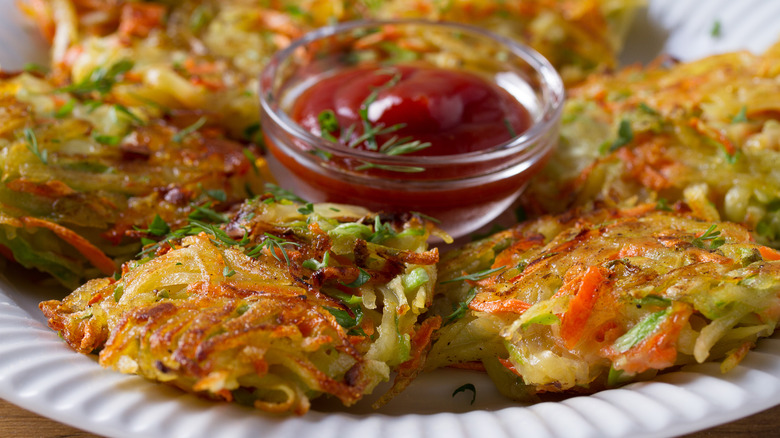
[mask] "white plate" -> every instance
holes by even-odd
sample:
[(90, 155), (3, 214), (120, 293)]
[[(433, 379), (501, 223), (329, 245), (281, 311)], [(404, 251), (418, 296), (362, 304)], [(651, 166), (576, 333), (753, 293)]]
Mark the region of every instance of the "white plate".
[[(288, 438), (302, 436), (357, 438), (448, 436), (452, 438), (501, 437), (649, 437), (678, 435), (731, 421), (780, 404), (780, 334), (761, 341), (736, 369), (723, 376), (715, 363), (692, 366), (649, 382), (587, 396), (521, 407), (504, 399), (482, 375), (448, 370), (424, 376), (379, 412), (368, 410), (366, 402), (349, 411), (326, 403), (317, 404), (314, 411), (301, 418), (274, 418), (255, 411), (230, 404), (206, 402), (168, 387), (102, 369), (93, 358), (73, 353), (45, 324), (36, 304), (43, 299), (63, 296), (62, 290), (34, 288), (28, 278), (10, 272), (9, 265), (2, 269), (9, 278), (0, 278), (0, 397), (32, 411), (88, 431), (112, 437), (241, 437)], [(663, 50), (685, 60), (713, 53), (746, 48), (760, 53), (780, 36), (780, 1), (676, 0), (654, 0), (632, 29), (623, 62), (648, 61)], [(6, 69), (20, 68), (27, 62), (41, 62), (46, 58), (43, 42), (33, 31), (24, 28), (12, 0), (0, 0), (0, 64)], [(476, 384), (476, 402), (470, 406), (470, 393), (451, 394), (464, 383)], [(720, 23), (721, 35), (713, 38), (711, 31), (716, 22)]]

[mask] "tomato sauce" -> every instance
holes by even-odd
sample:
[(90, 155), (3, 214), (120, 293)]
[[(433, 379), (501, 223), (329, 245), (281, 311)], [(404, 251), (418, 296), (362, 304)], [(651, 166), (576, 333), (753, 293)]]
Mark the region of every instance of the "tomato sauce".
[[(557, 137), (555, 132), (534, 137), (525, 146), (493, 155), (494, 147), (506, 143), (529, 129), (532, 123), (530, 112), (507, 91), (473, 73), (427, 66), (407, 64), (390, 68), (376, 67), (352, 67), (319, 80), (292, 99), (287, 114), (307, 131), (336, 145), (325, 151), (319, 145), (281, 131), (274, 125), (264, 130), (275, 168), (290, 172), (280, 179), (292, 181), (297, 194), (313, 202), (327, 201), (360, 205), (378, 211), (419, 211), (441, 220), (441, 227), (454, 236), (459, 236), (488, 222), (509, 206), (529, 180), (544, 164)], [(408, 142), (431, 143), (422, 149), (405, 150), (400, 154), (389, 154), (382, 145)], [(394, 169), (365, 163), (398, 162), (401, 157), (404, 165)], [(364, 151), (376, 151), (377, 160), (366, 158)], [(459, 154), (475, 153), (470, 159), (460, 159)], [(420, 166), (417, 171), (404, 167), (409, 163)], [(366, 138), (367, 130), (376, 133), (375, 138)]]
[[(436, 67), (410, 64), (386, 68), (373, 66), (348, 69), (321, 80), (303, 92), (294, 102), (290, 115), (296, 122), (315, 135), (324, 137), (321, 116), (324, 112), (331, 112), (336, 122), (328, 132), (338, 143), (359, 149), (382, 151), (377, 148), (389, 141), (407, 138), (407, 143), (415, 140), (430, 146), (402, 154), (414, 156), (440, 156), (460, 154), (488, 149), (506, 142), (527, 130), (530, 124), (530, 116), (526, 108), (505, 90), (473, 73)], [(379, 132), (373, 140), (358, 141), (367, 129)]]

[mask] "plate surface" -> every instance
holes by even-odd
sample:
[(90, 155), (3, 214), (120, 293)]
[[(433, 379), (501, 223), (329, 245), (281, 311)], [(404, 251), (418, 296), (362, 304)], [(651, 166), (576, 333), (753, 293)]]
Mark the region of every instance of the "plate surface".
[[(327, 402), (315, 404), (314, 411), (301, 418), (275, 418), (235, 405), (206, 402), (163, 385), (101, 369), (93, 358), (74, 353), (47, 326), (36, 304), (42, 300), (64, 296), (65, 290), (34, 287), (27, 273), (11, 273), (0, 258), (0, 299), (0, 397), (34, 412), (98, 434), (115, 437), (212, 437), (216, 436), (286, 438), (305, 436), (352, 438), (408, 438), (442, 436), (454, 438), (499, 437), (655, 437), (679, 435), (741, 418), (780, 403), (780, 334), (761, 341), (737, 368), (724, 376), (715, 363), (691, 366), (649, 382), (560, 401), (521, 407), (501, 397), (488, 380), (479, 374), (447, 370), (421, 377), (409, 389), (379, 411), (369, 410), (370, 399), (349, 411)], [(652, 0), (630, 33), (622, 62), (647, 62), (663, 51), (686, 61), (714, 53), (743, 49), (762, 52), (780, 37), (780, 2), (711, 0)], [(12, 0), (0, 0), (0, 66), (7, 70), (22, 68), (26, 62), (46, 62), (45, 44), (32, 29), (26, 27)], [(475, 404), (471, 405), (469, 392), (452, 396), (453, 391), (465, 383), (473, 383), (477, 388)], [(721, 35), (712, 36), (716, 22)]]

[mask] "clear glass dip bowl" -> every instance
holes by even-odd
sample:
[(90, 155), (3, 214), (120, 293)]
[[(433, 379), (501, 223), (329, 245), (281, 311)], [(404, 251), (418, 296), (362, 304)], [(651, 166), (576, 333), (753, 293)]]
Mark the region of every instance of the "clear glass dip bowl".
[[(439, 220), (443, 229), (456, 238), (479, 228), (492, 220), (511, 205), (532, 177), (544, 164), (557, 141), (564, 91), (561, 78), (546, 59), (529, 47), (485, 30), (455, 23), (402, 20), (348, 22), (319, 29), (306, 35), (275, 55), (261, 74), (260, 95), (262, 110), (262, 127), (268, 149), (271, 168), (282, 185), (309, 201), (357, 204), (377, 211), (394, 212), (419, 212)], [(530, 117), (530, 127), (507, 141), (482, 150), (451, 155), (426, 156), (392, 155), (353, 148), (323, 139), (300, 126), (292, 117), (290, 111), (297, 98), (308, 88), (322, 79), (359, 66), (393, 66), (410, 63), (471, 72), (504, 89), (528, 110)]]

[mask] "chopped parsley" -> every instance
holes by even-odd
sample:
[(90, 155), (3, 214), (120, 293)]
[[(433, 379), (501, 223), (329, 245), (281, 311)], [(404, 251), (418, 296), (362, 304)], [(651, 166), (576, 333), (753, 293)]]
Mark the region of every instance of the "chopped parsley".
[(720, 20), (716, 20), (713, 24), (710, 31), (710, 35), (715, 38), (719, 38), (722, 34), (722, 24)]
[(664, 198), (659, 198), (657, 202), (655, 208), (655, 210), (662, 211), (673, 211), (673, 209), (669, 206), (668, 201)]
[(156, 236), (163, 236), (171, 232), (170, 226), (158, 215), (155, 216), (148, 228), (145, 231), (149, 234)]
[(312, 203), (307, 203), (302, 207), (298, 208), (297, 212), (303, 215), (309, 215), (314, 213), (314, 208)]
[(361, 286), (368, 282), (371, 278), (370, 274), (361, 268), (357, 268), (359, 269), (359, 274), (357, 278), (353, 282), (346, 284), (342, 283), (345, 287), (356, 288)]
[(326, 310), (334, 316), (339, 325), (346, 329), (352, 329), (358, 326), (362, 320), (363, 316), (362, 310), (359, 305), (349, 309), (352, 309), (352, 314), (346, 310), (330, 307), (325, 307)]
[(609, 145), (608, 150), (610, 153), (615, 151), (625, 146), (630, 143), (634, 139), (634, 135), (632, 129), (631, 124), (628, 120), (624, 119), (619, 124), (617, 135), (618, 134), (617, 138)]

